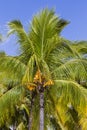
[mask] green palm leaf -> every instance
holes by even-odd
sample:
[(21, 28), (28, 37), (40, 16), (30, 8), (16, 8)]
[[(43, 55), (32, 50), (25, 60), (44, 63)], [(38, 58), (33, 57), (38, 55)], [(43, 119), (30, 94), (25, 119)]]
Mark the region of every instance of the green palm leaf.
[(23, 87), (16, 87), (8, 91), (0, 97), (0, 126), (4, 125), (5, 123), (6, 122), (10, 120), (8, 119), (12, 119), (9, 117), (12, 117), (15, 113), (15, 108), (17, 104), (18, 106), (21, 102), (24, 96), (24, 91)]
[[(51, 40), (54, 41), (56, 41), (58, 34), (59, 30), (60, 30), (68, 23), (63, 20), (60, 20), (55, 14), (54, 16), (55, 12), (52, 10), (48, 11), (50, 10), (46, 9), (42, 11), (41, 13), (34, 17), (32, 22), (31, 27), (30, 39), (31, 39), (34, 46), (35, 49), (36, 47), (35, 52), (36, 54), (39, 58), (44, 59), (45, 56), (46, 58), (46, 53), (48, 49), (49, 52), (49, 49), (52, 45), (53, 47), (54, 49), (54, 45), (58, 43), (56, 42), (51, 42)], [(53, 38), (56, 37), (55, 39)]]
[(62, 64), (56, 69), (53, 70), (52, 74), (54, 74), (54, 77), (63, 79), (64, 78), (69, 78), (70, 79), (71, 78), (75, 80), (76, 80), (77, 76), (80, 76), (77, 78), (81, 78), (80, 79), (85, 81), (86, 79), (87, 81), (87, 71), (86, 73), (87, 69), (87, 66), (86, 68), (87, 64), (87, 60), (83, 59), (72, 59)]
[[(86, 100), (87, 93), (86, 89), (85, 89), (80, 85), (74, 81), (70, 80), (71, 81), (67, 80), (55, 80), (55, 86), (58, 87), (58, 94), (60, 99), (59, 100), (63, 103), (67, 104), (70, 103), (74, 106), (76, 110), (83, 112), (87, 111), (86, 110), (86, 102), (87, 98)], [(64, 99), (64, 103), (63, 101)]]
[[(1, 71), (5, 71), (9, 73), (10, 74), (18, 76), (18, 74), (21, 79), (21, 77), (24, 73), (26, 69), (26, 65), (20, 61), (17, 57), (5, 56), (2, 57), (0, 57), (0, 61), (1, 65), (0, 63), (0, 69)], [(14, 66), (14, 70), (13, 68)], [(16, 73), (15, 74), (15, 72), (16, 72)]]

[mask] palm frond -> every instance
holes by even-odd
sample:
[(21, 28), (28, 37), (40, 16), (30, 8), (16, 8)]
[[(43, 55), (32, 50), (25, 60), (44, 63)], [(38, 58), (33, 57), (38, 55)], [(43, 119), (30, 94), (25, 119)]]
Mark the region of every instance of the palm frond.
[(33, 54), (29, 60), (28, 65), (27, 63), (27, 68), (22, 80), (22, 83), (32, 83), (34, 78), (35, 70), (35, 56)]
[[(41, 14), (36, 15), (33, 19), (31, 26), (30, 38), (34, 46), (36, 53), (36, 54), (39, 58), (44, 59), (45, 56), (46, 58), (46, 51), (47, 53), (46, 48), (49, 51), (48, 49), (52, 46), (50, 45), (53, 45), (53, 49), (54, 47), (53, 43), (54, 44), (56, 44), (56, 42), (51, 42), (51, 40), (53, 41), (57, 41), (53, 38), (56, 37), (57, 39), (58, 32), (60, 29), (60, 28), (64, 27), (67, 22), (66, 22), (63, 20), (61, 20), (56, 16), (54, 11), (53, 10), (43, 9), (45, 10), (41, 10), (43, 11), (39, 13)], [(59, 21), (59, 25), (58, 27), (58, 23)]]
[(72, 43), (72, 47), (76, 49), (80, 54), (81, 56), (85, 56), (83, 55), (87, 54), (87, 42), (86, 41), (82, 41), (78, 42), (79, 41)]
[(55, 84), (54, 88), (55, 86), (58, 87), (58, 95), (54, 95), (57, 96), (59, 98), (60, 102), (64, 103), (65, 104), (71, 103), (72, 105), (72, 107), (73, 105), (75, 109), (80, 112), (85, 113), (86, 109), (86, 104), (87, 106), (86, 102), (87, 98), (86, 99), (87, 94), (87, 90), (80, 85), (74, 81), (70, 80), (71, 81), (67, 80), (55, 80)]
[(14, 87), (16, 85), (20, 84), (21, 77), (20, 79), (20, 77), (18, 78), (15, 73), (15, 76), (13, 73), (13, 76), (11, 72), (10, 74), (7, 70), (7, 72), (3, 71), (1, 72), (0, 73), (0, 83), (4, 85), (4, 87), (5, 85), (7, 89)]
[[(55, 68), (57, 70), (58, 68), (62, 68), (60, 66), (64, 65), (64, 67), (65, 65), (66, 67), (69, 62), (71, 66), (71, 63), (73, 67), (75, 63), (76, 62), (73, 63), (74, 60), (78, 60), (80, 63), (79, 59), (80, 60), (82, 60), (83, 57), (82, 57), (76, 49), (77, 48), (72, 48), (72, 46), (71, 41), (69, 45), (69, 41), (67, 44), (67, 40), (65, 43), (64, 41), (61, 37), (61, 43), (60, 41), (56, 48), (54, 48), (54, 49), (50, 54), (48, 50), (49, 55), (47, 55), (46, 60), (47, 64), (48, 64), (51, 71), (53, 70), (54, 72)], [(81, 63), (80, 64), (81, 66), (85, 66), (83, 65), (81, 65)], [(57, 73), (57, 71), (55, 72)], [(78, 66), (78, 63), (77, 64)]]
[[(80, 116), (85, 115), (86, 118), (86, 98), (87, 92), (84, 93), (85, 90), (86, 92), (86, 89), (83, 89), (81, 85), (80, 86), (76, 83), (74, 86), (75, 81), (74, 83), (74, 80), (73, 83), (68, 83), (71, 82), (73, 81), (67, 81), (63, 80), (62, 81), (58, 81), (60, 82), (54, 86), (50, 88), (46, 96), (46, 107), (45, 105), (47, 113), (48, 116), (48, 114), (50, 115), (49, 118), (51, 115), (51, 118), (55, 118), (60, 127), (60, 128), (69, 129), (74, 130), (72, 129), (79, 130), (82, 124), (83, 123), (79, 123), (80, 118), (82, 122), (82, 118), (82, 117)], [(74, 106), (77, 111), (77, 115), (76, 116), (76, 112), (72, 113), (70, 113), (74, 111), (73, 110)], [(84, 121), (86, 119), (84, 118), (83, 118)], [(47, 105), (48, 103), (48, 108), (47, 106), (46, 108)], [(76, 86), (77, 84), (78, 86), (78, 87)], [(70, 85), (73, 84), (72, 86)], [(73, 90), (72, 88), (73, 86)], [(58, 94), (57, 92), (58, 90)], [(67, 98), (67, 102), (66, 100)], [(50, 109), (49, 107), (50, 105)], [(61, 82), (63, 83), (60, 83)], [(85, 110), (82, 110), (83, 109)]]
[[(46, 103), (45, 108), (47, 110), (45, 110), (47, 113), (46, 112), (47, 116), (45, 115), (46, 117), (47, 125), (51, 126), (51, 125), (54, 127), (52, 128), (57, 128), (57, 126), (59, 130), (59, 128), (62, 129), (68, 129), (73, 130), (73, 128), (76, 130), (78, 130), (74, 128), (76, 128), (80, 125), (79, 124), (77, 119), (75, 121), (73, 118), (70, 112), (69, 113), (69, 108), (67, 102), (66, 104), (62, 104), (64, 103), (57, 101), (60, 100), (56, 98), (59, 98), (56, 96), (59, 96), (54, 94), (57, 92), (57, 89), (53, 87), (52, 89), (51, 87), (46, 95), (46, 101), (45, 105)], [(51, 121), (52, 122), (48, 122), (47, 119)], [(76, 119), (77, 117), (78, 119), (78, 115), (76, 115)], [(51, 123), (53, 122), (54, 123), (53, 126)]]
[[(76, 130), (79, 130), (80, 126), (79, 121), (79, 116), (78, 112), (76, 112), (73, 108), (72, 106), (72, 108), (68, 108), (66, 104), (66, 106), (62, 105), (62, 103), (58, 103), (57, 105), (56, 103), (56, 111), (55, 109), (56, 117), (54, 117), (58, 120), (60, 120), (60, 121), (66, 130), (67, 129), (74, 130), (72, 129)], [(72, 111), (72, 115), (71, 113)]]
[(44, 60), (40, 62), (40, 69), (43, 74), (44, 78), (47, 80), (51, 79), (51, 74), (49, 68), (49, 67), (45, 61)]
[(26, 57), (26, 55), (28, 59), (29, 58), (33, 52), (34, 51), (33, 48), (32, 44), (28, 37), (28, 35), (25, 31), (22, 24), (19, 20), (14, 20), (8, 23), (8, 24), (10, 28), (10, 31), (8, 32), (8, 36), (12, 34), (16, 34), (16, 35), (18, 39), (18, 43), (20, 46), (20, 50), (22, 54), (22, 55)]
[(72, 51), (73, 49), (76, 55), (77, 54), (80, 58), (84, 56), (87, 52), (87, 42), (85, 41), (77, 41), (71, 42), (73, 41), (68, 41), (68, 44), (71, 44)]
[(68, 79), (72, 78), (73, 80), (80, 79), (84, 81), (87, 80), (87, 60), (83, 59), (72, 59), (68, 61), (64, 63), (63, 63), (58, 67), (52, 71), (52, 74), (54, 74), (54, 77), (63, 79), (66, 78), (70, 78)]
[(15, 114), (15, 110), (16, 106), (20, 104), (21, 103), (24, 96), (24, 88), (20, 86), (21, 87), (16, 87), (8, 91), (0, 97), (0, 126), (4, 125), (7, 121), (8, 123), (10, 118), (11, 120), (11, 117)]
[(19, 60), (18, 59), (17, 57), (5, 56), (1, 57), (0, 58), (0, 71), (3, 71), (1, 72), (5, 71), (9, 74), (11, 74), (15, 76), (15, 77), (18, 76), (20, 80), (22, 78), (23, 74), (24, 74), (26, 69), (26, 65)]
[(62, 30), (63, 30), (65, 26), (69, 24), (71, 22), (64, 20), (66, 19), (60, 19), (58, 22), (57, 27), (59, 35), (60, 34)]

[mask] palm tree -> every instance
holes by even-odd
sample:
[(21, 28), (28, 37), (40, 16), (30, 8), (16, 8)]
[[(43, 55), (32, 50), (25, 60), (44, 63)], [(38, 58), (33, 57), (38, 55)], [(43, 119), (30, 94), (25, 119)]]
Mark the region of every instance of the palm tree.
[[(85, 78), (86, 76), (86, 69), (87, 61), (86, 59), (82, 59), (78, 53), (78, 52), (72, 45), (68, 43), (68, 41), (59, 36), (62, 30), (68, 23), (68, 22), (56, 16), (54, 11), (52, 10), (44, 9), (44, 10), (35, 16), (32, 21), (29, 32), (28, 33), (24, 30), (23, 26), (20, 21), (15, 20), (10, 22), (9, 24), (10, 30), (9, 35), (15, 33), (18, 39), (18, 43), (20, 47), (20, 55), (15, 57), (9, 56), (4, 56), (0, 58), (0, 69), (8, 73), (11, 78), (16, 84), (16, 86), (20, 86), (20, 89), (24, 87), (28, 89), (31, 94), (31, 100), (29, 124), (29, 130), (34, 129), (38, 130), (38, 129), (42, 130), (47, 129), (46, 126), (50, 127), (49, 126), (50, 122), (49, 124), (51, 118), (56, 119), (57, 123), (58, 122), (61, 129), (65, 129), (65, 127), (62, 122), (60, 116), (62, 116), (58, 114), (58, 108), (59, 104), (61, 104), (65, 111), (66, 109), (68, 104), (70, 104), (81, 114), (82, 111), (85, 111), (86, 101), (86, 96), (87, 92), (85, 88), (84, 88), (75, 81), (75, 79), (77, 75), (78, 74), (76, 69), (83, 68), (83, 72), (85, 72)], [(13, 93), (12, 95), (17, 98), (12, 98), (17, 102), (14, 102), (14, 104), (18, 102), (18, 96), (14, 94), (14, 90), (17, 88), (15, 86), (11, 91), (10, 89), (10, 94)], [(37, 115), (39, 111), (38, 108), (38, 100), (39, 102), (40, 113), (40, 117)], [(44, 117), (47, 117), (47, 119), (44, 123)], [(39, 122), (40, 120), (40, 125), (38, 126), (37, 122)], [(54, 104), (51, 109), (51, 105), (50, 103)], [(75, 69), (76, 73), (74, 75), (74, 71)], [(22, 92), (21, 94), (17, 93), (21, 96)], [(48, 106), (50, 106), (50, 110), (49, 108)], [(32, 125), (31, 123), (33, 123), (33, 127)], [(11, 99), (10, 102), (12, 102)], [(35, 104), (36, 106), (33, 105)], [(37, 121), (36, 119), (37, 116)]]

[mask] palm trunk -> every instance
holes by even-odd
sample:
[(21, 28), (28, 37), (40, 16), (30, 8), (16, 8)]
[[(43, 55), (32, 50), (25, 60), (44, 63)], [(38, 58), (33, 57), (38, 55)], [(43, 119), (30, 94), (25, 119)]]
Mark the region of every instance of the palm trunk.
[(40, 94), (40, 130), (44, 130), (44, 91), (41, 91)]
[(33, 117), (32, 113), (34, 104), (34, 99), (36, 94), (34, 93), (36, 92), (32, 92), (32, 96), (31, 100), (30, 111), (29, 119), (28, 130), (31, 130), (32, 126), (32, 115)]
[(13, 130), (16, 130), (16, 121), (15, 124), (13, 126)]

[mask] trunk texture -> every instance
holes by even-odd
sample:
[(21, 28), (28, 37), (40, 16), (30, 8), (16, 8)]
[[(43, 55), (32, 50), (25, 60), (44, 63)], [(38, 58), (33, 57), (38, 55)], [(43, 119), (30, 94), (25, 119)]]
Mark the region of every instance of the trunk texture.
[(32, 126), (32, 114), (34, 103), (35, 94), (36, 93), (32, 92), (31, 104), (30, 109), (29, 122), (28, 126), (28, 130), (31, 130)]
[(13, 126), (13, 130), (16, 130), (16, 121), (15, 124)]
[(40, 92), (40, 130), (44, 130), (44, 92)]

